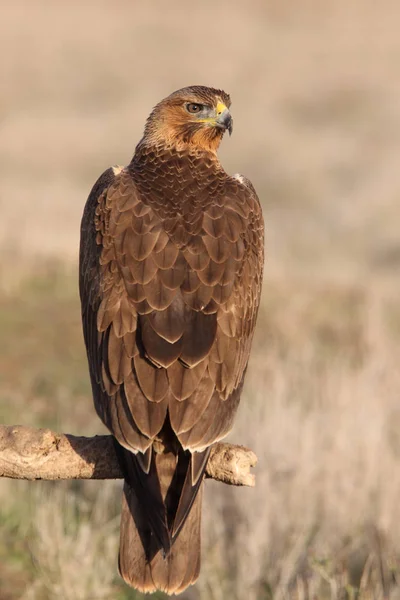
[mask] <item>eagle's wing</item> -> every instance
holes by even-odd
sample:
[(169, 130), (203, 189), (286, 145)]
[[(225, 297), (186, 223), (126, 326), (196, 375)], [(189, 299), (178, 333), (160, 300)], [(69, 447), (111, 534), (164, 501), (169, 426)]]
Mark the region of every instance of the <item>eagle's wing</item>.
[(172, 429), (184, 448), (192, 452), (189, 493), (185, 500), (185, 485), (174, 523), (173, 535), (177, 534), (190, 508), (205, 465), (204, 451), (214, 442), (228, 433), (238, 404), (259, 305), (263, 260), (263, 222), (257, 197), (250, 183), (231, 178), (225, 184), (225, 193), (214, 202), (201, 202), (185, 211), (184, 216), (165, 212), (165, 206), (140, 194), (128, 170), (109, 169), (98, 181), (90, 194), (82, 220), (80, 264), (80, 287), (84, 332), (96, 408), (101, 418), (122, 446), (136, 453), (144, 475), (149, 472), (152, 454), (151, 445), (168, 418)]
[(247, 363), (260, 297), (263, 261), (263, 225), (257, 197), (249, 182), (231, 181), (226, 193), (219, 203), (207, 207), (188, 244), (181, 250), (180, 230), (158, 216), (155, 210), (141, 201), (129, 172), (110, 169), (99, 180), (90, 194), (82, 222), (80, 269), (80, 285), (85, 340), (88, 351), (91, 377), (96, 391), (96, 406), (103, 420), (123, 446), (144, 453), (162, 427), (168, 406), (172, 427), (183, 446), (193, 451), (203, 449), (227, 433), (230, 422), (229, 409), (234, 393), (240, 386)]
[(162, 376), (162, 370), (154, 368), (151, 382), (144, 377), (144, 391), (137, 384), (135, 363), (144, 370), (149, 365), (140, 346), (141, 333), (136, 331), (140, 325), (138, 314), (144, 314), (151, 309), (145, 298), (143, 283), (148, 283), (150, 256), (161, 233), (161, 222), (139, 199), (130, 179), (114, 168), (105, 172), (95, 185), (88, 199), (83, 216), (81, 230), (80, 273), (80, 287), (83, 327), (96, 409), (103, 421), (121, 445), (135, 452), (145, 452), (161, 428), (166, 416), (166, 378)]
[[(225, 194), (204, 210), (199, 234), (183, 253), (191, 268), (185, 281), (184, 302), (197, 312), (196, 319), (208, 319), (209, 332), (215, 326), (215, 336), (212, 343), (206, 345), (204, 357), (196, 368), (204, 369), (200, 382), (188, 398), (170, 406), (170, 415), (172, 426), (183, 446), (193, 451), (203, 449), (223, 437), (230, 431), (240, 397), (244, 375), (247, 365), (260, 301), (264, 256), (263, 223), (261, 209), (254, 188), (247, 179), (231, 179), (225, 184)], [(189, 341), (190, 351), (196, 352), (198, 343), (195, 334)], [(188, 357), (183, 357), (184, 362), (189, 362)]]

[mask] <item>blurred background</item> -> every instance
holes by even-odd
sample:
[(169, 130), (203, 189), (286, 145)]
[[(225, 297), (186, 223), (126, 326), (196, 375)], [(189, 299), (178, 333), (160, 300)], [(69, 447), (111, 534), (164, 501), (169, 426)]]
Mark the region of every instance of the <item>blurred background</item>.
[[(262, 306), (241, 408), (230, 440), (250, 446), (259, 456), (256, 489), (230, 488), (207, 480), (203, 525), (203, 566), (198, 584), (181, 596), (183, 600), (352, 599), (400, 599), (400, 347), (400, 170), (398, 164), (400, 153), (400, 4), (394, 0), (320, 0), (227, 2), (139, 1), (0, 0), (0, 94), (0, 423), (52, 427), (59, 431), (87, 435), (104, 432), (92, 406), (80, 320), (77, 280), (79, 226), (85, 200), (96, 178), (111, 164), (128, 164), (152, 106), (175, 89), (194, 84), (214, 86), (230, 92), (235, 126), (232, 138), (223, 140), (220, 157), (228, 173), (244, 173), (254, 183), (264, 207), (267, 257)], [(0, 481), (0, 600), (140, 600), (143, 596), (125, 587), (116, 573), (121, 482), (32, 482)]]

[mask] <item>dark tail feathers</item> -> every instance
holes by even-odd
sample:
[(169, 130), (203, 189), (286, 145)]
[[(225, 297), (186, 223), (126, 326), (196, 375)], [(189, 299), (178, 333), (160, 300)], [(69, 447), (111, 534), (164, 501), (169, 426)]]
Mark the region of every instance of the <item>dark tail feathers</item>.
[(207, 462), (209, 451), (192, 455), (182, 450), (177, 455), (171, 452), (159, 454), (153, 453), (147, 474), (143, 468), (143, 461), (128, 451), (120, 448), (118, 454), (123, 453), (123, 467), (126, 478), (122, 506), (120, 538), (119, 570), (126, 583), (139, 590), (147, 593), (161, 590), (169, 594), (179, 594), (198, 579), (200, 567), (200, 537), (203, 475)]

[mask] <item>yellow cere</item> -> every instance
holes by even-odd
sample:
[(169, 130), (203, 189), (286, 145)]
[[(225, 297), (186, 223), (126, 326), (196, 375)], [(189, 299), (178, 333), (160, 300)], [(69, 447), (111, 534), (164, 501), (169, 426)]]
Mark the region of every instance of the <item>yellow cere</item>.
[(225, 111), (223, 110), (227, 110), (227, 108), (225, 104), (220, 101), (219, 101), (216, 108), (217, 115), (219, 115)]
[(202, 118), (204, 119), (199, 119), (200, 122), (208, 123), (213, 122), (215, 122), (217, 117), (221, 114), (227, 109), (226, 105), (222, 102), (218, 101), (216, 109), (216, 115), (212, 117)]

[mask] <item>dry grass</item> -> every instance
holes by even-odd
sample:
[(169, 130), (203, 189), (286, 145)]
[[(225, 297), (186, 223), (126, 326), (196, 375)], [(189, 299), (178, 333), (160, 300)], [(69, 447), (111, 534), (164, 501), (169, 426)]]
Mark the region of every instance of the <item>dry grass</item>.
[[(400, 591), (398, 568), (400, 531), (399, 412), (400, 377), (399, 372), (400, 309), (396, 303), (397, 286), (375, 292), (366, 286), (296, 284), (273, 280), (265, 299), (247, 386), (232, 439), (250, 445), (260, 456), (255, 490), (228, 488), (208, 481), (204, 521), (204, 568), (195, 592), (183, 596), (185, 600), (230, 598), (240, 600), (338, 598), (394, 598)], [(68, 485), (43, 484), (37, 496), (32, 485), (12, 482), (3, 485), (2, 507), (14, 517), (0, 525), (4, 540), (14, 531), (27, 540), (27, 546), (14, 548), (11, 556), (32, 556), (34, 568), (29, 570), (29, 593), (34, 600), (53, 598), (111, 598), (124, 593), (116, 578), (120, 486), (91, 483)], [(82, 341), (70, 341), (70, 357), (46, 343), (42, 357), (36, 368), (44, 373), (44, 383), (24, 405), (23, 420), (11, 412), (8, 422), (42, 423), (45, 406), (58, 416), (59, 426), (75, 432), (100, 430), (91, 408), (88, 386), (77, 397), (74, 386), (87, 371), (83, 358), (77, 365), (73, 354), (82, 352)], [(78, 300), (69, 296), (69, 276), (64, 272), (63, 277), (43, 279), (27, 297), (36, 299), (32, 312), (24, 315), (24, 327), (33, 331), (33, 343), (46, 339), (46, 331), (52, 323), (59, 330), (57, 312), (49, 324), (49, 307), (56, 302), (73, 331), (79, 324)], [(58, 372), (61, 360), (66, 373), (75, 373), (68, 383), (58, 375), (63, 394), (49, 389), (45, 379)], [(19, 293), (2, 303), (4, 318), (13, 313)], [(29, 365), (24, 362), (19, 371), (29, 390)], [(0, 568), (0, 577), (10, 577), (9, 569)], [(1, 393), (12, 386), (4, 379)], [(10, 370), (6, 379), (13, 381), (14, 373)], [(41, 304), (45, 318), (39, 319)], [(24, 284), (25, 295), (31, 286)], [(26, 515), (26, 500), (30, 508)]]
[[(247, 385), (232, 439), (252, 446), (259, 456), (256, 490), (232, 489), (207, 481), (202, 575), (197, 587), (183, 595), (183, 600), (379, 600), (400, 598), (399, 492), (400, 414), (399, 202), (400, 100), (398, 73), (400, 7), (397, 2), (304, 0), (294, 3), (252, 0), (234, 5), (226, 0), (189, 5), (180, 0), (169, 3), (93, 2), (1, 1), (0, 56), (3, 75), (0, 170), (2, 180), (0, 234), (0, 421), (50, 426), (80, 434), (102, 431), (92, 408), (79, 317), (76, 276), (79, 221), (86, 194), (102, 168), (129, 160), (151, 106), (170, 91), (186, 84), (203, 83), (223, 87), (232, 94), (235, 135), (223, 144), (221, 155), (228, 172), (244, 172), (255, 183), (265, 207), (268, 251), (264, 297)], [(119, 487), (112, 484), (30, 484), (1, 481), (0, 486), (0, 600), (138, 599), (142, 596), (122, 586), (116, 575), (118, 533)]]
[(42, 489), (35, 499), (34, 530), (32, 536), (33, 540), (31, 549), (37, 568), (39, 585), (44, 588), (50, 598), (61, 598), (65, 600), (84, 600), (88, 598), (109, 599), (115, 590), (115, 575), (117, 567), (119, 516), (109, 519), (108, 515), (113, 512), (115, 501), (115, 486), (103, 485), (95, 500), (90, 503), (84, 501), (82, 494), (76, 495), (66, 487), (60, 486), (50, 494)]
[[(295, 321), (290, 324), (282, 311), (267, 313), (273, 327), (282, 334), (266, 338), (255, 357), (234, 437), (254, 448), (260, 459), (256, 490), (233, 491), (216, 488), (212, 496), (207, 542), (213, 550), (212, 573), (219, 563), (226, 587), (220, 596), (212, 594), (206, 577), (202, 581), (210, 598), (250, 598), (388, 598), (400, 593), (398, 578), (399, 544), (399, 411), (400, 379), (397, 367), (400, 357), (398, 333), (394, 335), (386, 320), (388, 310), (387, 299), (377, 298), (368, 290), (347, 290), (330, 288), (329, 296), (318, 290), (304, 298), (301, 307), (289, 300), (285, 310)], [(331, 306), (343, 305), (339, 314), (324, 313), (328, 299)], [(215, 498), (219, 499), (220, 529), (215, 531)], [(349, 320), (355, 325), (351, 339), (342, 324)], [(291, 293), (288, 288), (277, 293), (280, 302)], [(293, 326), (298, 338), (285, 336), (288, 326)], [(355, 295), (359, 298), (358, 307), (354, 302)]]

